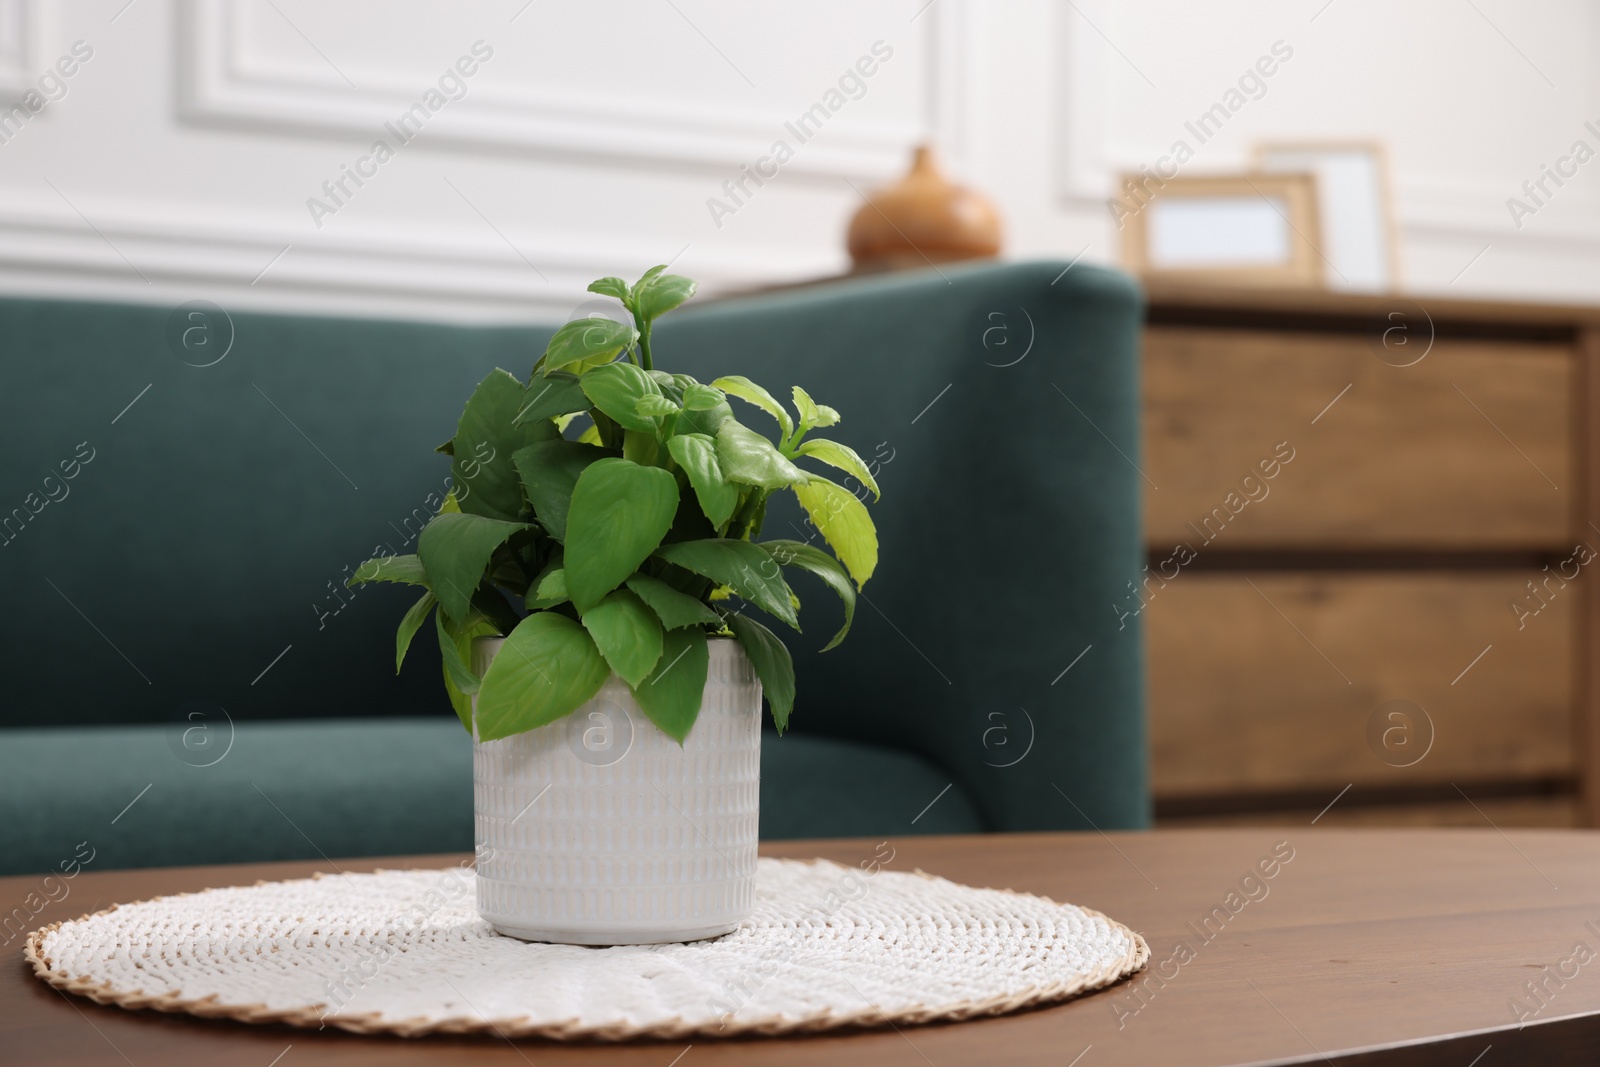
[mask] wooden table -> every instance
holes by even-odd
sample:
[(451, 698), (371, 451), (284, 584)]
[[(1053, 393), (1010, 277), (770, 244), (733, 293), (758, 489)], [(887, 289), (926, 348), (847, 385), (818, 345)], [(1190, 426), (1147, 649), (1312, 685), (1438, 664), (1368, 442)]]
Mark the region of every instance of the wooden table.
[[(13, 940), (0, 979), (0, 1064), (291, 1067), (457, 1063), (517, 1065), (620, 1064), (648, 1067), (815, 1063), (929, 1067), (1008, 1063), (1087, 1067), (1306, 1063), (1475, 1065), (1593, 1063), (1600, 1055), (1600, 834), (1574, 831), (1333, 830), (1309, 827), (897, 839), (891, 869), (922, 869), (968, 883), (1028, 891), (1100, 909), (1144, 933), (1152, 948), (1152, 969), (1139, 976), (1142, 1002), (1128, 983), (1061, 1005), (992, 1020), (782, 1040), (729, 1040), (601, 1046), (454, 1038), (388, 1039), (131, 1012), (66, 997), (33, 978)], [(81, 873), (70, 885), (70, 896), (39, 914), (40, 924), (154, 895), (306, 874), (327, 864), (277, 863), (248, 866)], [(775, 842), (762, 850), (769, 855), (858, 861), (872, 854), (876, 841)], [(41, 886), (39, 877), (0, 879), (0, 903), (6, 912)], [(347, 871), (399, 865), (444, 866), (461, 856), (340, 862)], [(1270, 878), (1246, 878), (1276, 850), (1282, 861)], [(1215, 906), (1228, 917), (1211, 919), (1209, 942), (1195, 931)], [(1520, 999), (1534, 1015), (1521, 1030), (1511, 1004)], [(1530, 979), (1547, 982), (1542, 1006), (1525, 988)]]

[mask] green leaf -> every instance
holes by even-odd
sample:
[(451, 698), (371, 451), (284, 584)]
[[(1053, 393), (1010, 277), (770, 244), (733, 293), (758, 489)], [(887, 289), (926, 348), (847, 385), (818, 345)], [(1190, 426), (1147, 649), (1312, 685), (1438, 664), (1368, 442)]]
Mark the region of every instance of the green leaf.
[(616, 449), (620, 452), (621, 439), (624, 432), (620, 426), (602, 411), (597, 408), (591, 408), (589, 414), (598, 435), (599, 440), (604, 446)]
[(731, 588), (746, 600), (794, 628), (799, 629), (789, 590), (781, 575), (780, 569), (769, 554), (748, 541), (729, 539), (708, 539), (663, 545), (655, 553), (657, 557)]
[(566, 587), (564, 570), (558, 555), (540, 574), (530, 586), (525, 596), (525, 607), (531, 611), (553, 608), (569, 600), (569, 595)]
[(416, 554), (377, 557), (363, 562), (345, 583), (347, 588), (374, 581), (391, 582), (427, 587), (429, 582), (421, 561)]
[(795, 494), (817, 528), (849, 571), (859, 589), (869, 579), (876, 566), (878, 558), (878, 541), (874, 524), (864, 505), (852, 494), (838, 484), (814, 475), (808, 484), (793, 487)]
[(471, 695), (460, 691), (454, 684), (448, 672), (445, 672), (443, 679), (448, 699), (459, 720), (465, 729), (470, 733), (472, 728), (471, 723)]
[(647, 717), (662, 731), (682, 744), (700, 713), (708, 670), (708, 651), (706, 633), (697, 627), (670, 630), (665, 636), (663, 651), (656, 667), (642, 683), (633, 687), (634, 696)]
[(585, 443), (558, 440), (532, 445), (518, 451), (514, 456), (514, 462), (536, 517), (553, 539), (564, 541), (571, 496), (580, 475), (588, 465), (606, 456), (608, 452)]
[(644, 467), (661, 467), (661, 456), (662, 448), (659, 440), (653, 433), (641, 431), (625, 430), (623, 434), (622, 457)]
[(453, 438), (434, 448), (434, 452), (454, 456), (454, 440)]
[(509, 634), (484, 675), (476, 700), (476, 735), (481, 742), (502, 738), (551, 723), (573, 712), (597, 693), (612, 672), (590, 636), (579, 624), (555, 612), (543, 611), (529, 615)]
[(619, 589), (610, 593), (599, 603), (583, 614), (582, 622), (612, 670), (631, 687), (639, 685), (657, 664), (663, 652), (663, 629), (659, 620), (636, 594), (626, 589)]
[(667, 269), (668, 264), (659, 264), (650, 268), (643, 273), (638, 281), (634, 283), (630, 291), (630, 296), (636, 294), (649, 282)]
[(646, 397), (661, 397), (660, 388), (645, 371), (629, 362), (614, 362), (585, 372), (580, 380), (583, 391), (596, 407), (624, 428), (637, 431), (654, 432), (657, 428), (654, 419), (636, 413), (637, 402)]
[(779, 565), (800, 567), (818, 577), (840, 597), (844, 607), (844, 624), (821, 651), (827, 651), (837, 646), (847, 634), (852, 624), (857, 598), (856, 591), (845, 568), (833, 557), (813, 546), (794, 540), (776, 540), (758, 543), (758, 547), (766, 550)]
[(568, 590), (574, 605), (583, 614), (626, 578), (650, 555), (670, 528), (679, 503), (676, 479), (664, 469), (642, 466), (622, 458), (603, 458), (588, 466), (579, 477), (572, 493), (564, 561)]
[(806, 391), (796, 385), (792, 390), (795, 407), (800, 416), (800, 422), (802, 429), (807, 431), (813, 428), (829, 426), (839, 423), (840, 418), (839, 413), (831, 407), (816, 404)]
[(793, 386), (792, 391), (793, 404), (799, 416), (799, 422), (802, 432), (811, 428), (815, 425), (819, 416), (817, 406), (810, 396), (800, 386)]
[(459, 692), (469, 695), (478, 691), (480, 680), (467, 665), (470, 658), (470, 644), (463, 639), (462, 635), (475, 628), (483, 628), (485, 637), (494, 635), (487, 621), (474, 616), (465, 626), (452, 625), (441, 611), (435, 614), (436, 630), (441, 649), (441, 655), (446, 677)]
[(563, 373), (534, 379), (524, 392), (522, 402), (513, 421), (518, 425), (543, 421), (588, 410), (589, 402), (577, 377)]
[(735, 396), (762, 409), (775, 418), (785, 439), (793, 432), (793, 425), (789, 415), (778, 401), (762, 387), (742, 376), (727, 376), (714, 381), (712, 385), (730, 395)]
[(629, 294), (628, 284), (621, 278), (613, 276), (609, 276), (596, 280), (588, 285), (587, 290), (601, 295), (614, 297), (625, 302)]
[(631, 325), (607, 318), (596, 316), (572, 321), (561, 327), (551, 338), (543, 357), (543, 372), (547, 375), (552, 371), (580, 361), (592, 361), (607, 362), (638, 339), (638, 331)]
[(724, 400), (709, 409), (691, 409), (686, 407), (678, 419), (675, 430), (679, 433), (701, 433), (714, 437), (721, 426), (725, 423), (733, 420), (731, 406)]
[(523, 403), (524, 386), (506, 371), (496, 369), (480, 382), (463, 410), (454, 440), (451, 468), (459, 508), (465, 512), (503, 520), (516, 520), (522, 513), (522, 491), (512, 457), (517, 448), (558, 437), (554, 426), (547, 421), (514, 425), (515, 417)]
[(724, 478), (716, 453), (716, 442), (710, 437), (700, 434), (685, 434), (669, 438), (667, 445), (673, 459), (684, 469), (693, 488), (702, 510), (713, 526), (720, 529), (731, 517), (739, 501), (739, 491)]
[(724, 621), (749, 657), (762, 684), (763, 690), (772, 712), (774, 722), (780, 734), (786, 729), (793, 708), (796, 691), (794, 669), (789, 652), (779, 638), (760, 623), (741, 614), (729, 614)]
[(396, 674), (400, 672), (405, 657), (415, 634), (427, 618), (429, 612), (438, 604), (432, 592), (426, 592), (404, 615), (398, 628), (396, 638)]
[(635, 405), (635, 414), (647, 418), (677, 414), (681, 409), (679, 405), (665, 396), (655, 395), (649, 395), (640, 398)]
[(843, 444), (828, 439), (808, 439), (799, 446), (797, 455), (810, 457), (844, 471), (853, 476), (871, 491), (876, 499), (881, 499), (881, 492), (866, 464), (854, 450)]
[(730, 418), (723, 422), (716, 433), (716, 455), (722, 472), (726, 480), (770, 488), (780, 488), (805, 482), (808, 476), (780, 453), (768, 439)]
[(683, 407), (689, 410), (700, 411), (713, 409), (725, 401), (725, 395), (722, 391), (711, 386), (702, 385), (698, 383), (690, 383), (683, 388)]
[(681, 305), (693, 296), (697, 288), (697, 282), (683, 276), (664, 274), (659, 274), (640, 283), (633, 291), (633, 305), (636, 312), (644, 321), (648, 322)]
[(494, 519), (474, 514), (457, 513), (437, 515), (422, 531), (418, 542), (419, 555), (432, 581), (432, 590), (451, 619), (466, 619), (470, 613), (472, 595), (478, 587), (494, 551), (516, 532), (531, 528), (528, 524)]
[(624, 583), (656, 614), (665, 629), (671, 630), (693, 625), (720, 625), (721, 617), (699, 600), (673, 588), (664, 581), (641, 574), (635, 574)]
[(472, 703), (471, 694), (478, 690), (480, 681), (468, 666), (472, 653), (472, 643), (478, 636), (498, 636), (498, 631), (484, 619), (474, 618), (464, 625), (457, 626), (445, 619), (443, 611), (435, 612), (436, 628), (441, 649), (444, 682), (447, 694), (458, 717), (467, 730), (471, 732)]

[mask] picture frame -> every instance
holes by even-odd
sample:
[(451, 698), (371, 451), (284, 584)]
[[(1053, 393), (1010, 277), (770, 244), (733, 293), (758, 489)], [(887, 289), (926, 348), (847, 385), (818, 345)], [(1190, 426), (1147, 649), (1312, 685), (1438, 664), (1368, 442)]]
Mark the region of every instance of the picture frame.
[(1125, 175), (1122, 188), (1127, 191), (1121, 203), (1122, 256), (1125, 267), (1146, 278), (1317, 288), (1324, 283), (1316, 177), (1311, 173), (1246, 172), (1226, 175), (1184, 176), (1163, 179), (1142, 175)]
[(1391, 173), (1384, 144), (1374, 140), (1340, 140), (1314, 141), (1268, 140), (1254, 145), (1253, 167), (1268, 173), (1299, 172), (1317, 175), (1321, 250), (1327, 258), (1326, 284), (1331, 288), (1353, 291), (1388, 292), (1401, 287), (1400, 236), (1394, 215)]

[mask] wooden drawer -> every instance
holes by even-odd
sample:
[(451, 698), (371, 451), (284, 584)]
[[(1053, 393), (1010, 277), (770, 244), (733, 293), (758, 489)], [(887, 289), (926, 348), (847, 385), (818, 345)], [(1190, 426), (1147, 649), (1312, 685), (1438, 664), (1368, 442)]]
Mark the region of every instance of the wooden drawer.
[[(1329, 796), (1350, 781), (1395, 787), (1458, 781), (1563, 777), (1575, 772), (1572, 744), (1573, 650), (1583, 576), (1562, 588), (1552, 579), (1547, 607), (1520, 621), (1509, 605), (1538, 573), (1470, 572), (1280, 574), (1260, 573), (1183, 574), (1155, 592), (1144, 610), (1148, 641), (1152, 787), (1158, 797), (1327, 789)], [(1433, 744), (1421, 761), (1401, 768), (1397, 744), (1386, 763), (1368, 738), (1369, 718), (1379, 705), (1398, 698), (1416, 703), (1432, 720)]]
[[(1424, 359), (1409, 368), (1384, 364), (1362, 334), (1249, 331), (1157, 326), (1146, 329), (1144, 347), (1144, 471), (1156, 488), (1145, 485), (1147, 542), (1162, 549), (1181, 541), (1205, 552), (1208, 536), (1216, 548), (1334, 548), (1416, 547), (1470, 549), (1563, 544), (1573, 528), (1573, 361), (1566, 345), (1440, 338)], [(1294, 454), (1270, 481), (1260, 478), (1259, 465), (1277, 450)]]

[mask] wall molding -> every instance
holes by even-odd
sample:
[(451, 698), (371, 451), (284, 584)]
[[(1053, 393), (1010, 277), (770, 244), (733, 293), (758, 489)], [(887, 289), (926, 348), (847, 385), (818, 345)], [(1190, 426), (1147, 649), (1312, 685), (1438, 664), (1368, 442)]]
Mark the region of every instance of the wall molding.
[(36, 0), (0, 0), (0, 92), (5, 94), (7, 102), (31, 88), (41, 72), (35, 68), (40, 66), (41, 13)]
[[(314, 233), (297, 217), (146, 197), (81, 193), (66, 185), (72, 207), (43, 187), (0, 202), (0, 286), (9, 293), (170, 303), (204, 298), (225, 306), (480, 321), (558, 320), (592, 296), (583, 289), (593, 277), (645, 267), (677, 256), (690, 236), (586, 237), (533, 230), (428, 227), (346, 217)], [(427, 151), (452, 153), (463, 161), (512, 156), (591, 165), (620, 173), (640, 167), (727, 176), (766, 153), (793, 114), (710, 101), (686, 104), (663, 99), (565, 99), (485, 82), (435, 116), (417, 141)], [(247, 0), (171, 0), (174, 120), (183, 125), (307, 139), (371, 142), (429, 87), (403, 71), (353, 70), (358, 90), (333, 71), (249, 51)], [(868, 121), (843, 110), (783, 168), (811, 212), (819, 195), (837, 196), (847, 216), (856, 200), (843, 178), (864, 189), (904, 172), (912, 146), (932, 136), (958, 169), (965, 159), (971, 125), (968, 80), (975, 65), (971, 0), (937, 0), (889, 42), (920, 64), (905, 122)], [(848, 264), (841, 239), (756, 245), (724, 235), (691, 245), (674, 267), (697, 278), (710, 295), (838, 273)], [(0, 0), (0, 80), (13, 71), (32, 84), (43, 52), (40, 0)]]
[[(584, 288), (592, 278), (669, 260), (681, 249), (590, 240), (566, 241), (508, 232), (523, 260), (493, 233), (482, 237), (450, 231), (323, 231), (310, 238), (303, 227), (244, 221), (231, 212), (204, 217), (147, 204), (75, 201), (93, 227), (62, 203), (38, 200), (0, 204), (0, 283), (6, 292), (171, 303), (204, 298), (227, 307), (254, 307), (341, 314), (370, 313), (406, 318), (510, 322), (559, 320), (592, 296)], [(698, 278), (707, 295), (839, 272), (845, 254), (825, 255), (802, 249), (691, 248), (673, 268)]]
[[(516, 91), (486, 83), (450, 105), (418, 141), (444, 150), (510, 151), (572, 159), (594, 159), (733, 170), (766, 154), (796, 116), (775, 109), (621, 96), (580, 99), (529, 89)], [(380, 75), (380, 83), (353, 88), (331, 71), (314, 73), (280, 64), (246, 64), (240, 37), (241, 5), (225, 0), (183, 0), (176, 19), (179, 117), (190, 124), (314, 136), (347, 135), (375, 139), (429, 87), (396, 74)], [(927, 54), (930, 70), (920, 121), (884, 122), (856, 118), (844, 110), (828, 122), (825, 133), (784, 165), (784, 174), (875, 179), (903, 170), (910, 148), (930, 135), (941, 138), (960, 123), (959, 109), (951, 104), (963, 98), (965, 66), (962, 28), (967, 0), (940, 0), (912, 30)]]

